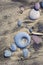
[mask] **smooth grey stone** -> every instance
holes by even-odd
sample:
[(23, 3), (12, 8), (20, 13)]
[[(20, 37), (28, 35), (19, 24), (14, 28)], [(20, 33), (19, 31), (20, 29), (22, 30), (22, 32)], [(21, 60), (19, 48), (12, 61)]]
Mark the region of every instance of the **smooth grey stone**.
[(4, 53), (4, 57), (6, 57), (6, 58), (11, 56), (12, 55), (10, 50), (5, 50)]
[(17, 50), (17, 46), (13, 43), (10, 47), (11, 51), (14, 52)]
[(28, 49), (23, 49), (23, 57), (25, 58), (29, 58), (27, 57), (31, 54), (30, 53)]

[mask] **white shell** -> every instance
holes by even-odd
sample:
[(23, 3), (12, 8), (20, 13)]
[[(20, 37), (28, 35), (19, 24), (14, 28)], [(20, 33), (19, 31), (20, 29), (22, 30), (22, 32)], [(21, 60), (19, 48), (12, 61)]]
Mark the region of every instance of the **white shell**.
[(40, 16), (40, 11), (37, 11), (33, 9), (30, 11), (30, 16), (29, 14), (30, 19), (33, 19), (34, 20), (39, 18)]

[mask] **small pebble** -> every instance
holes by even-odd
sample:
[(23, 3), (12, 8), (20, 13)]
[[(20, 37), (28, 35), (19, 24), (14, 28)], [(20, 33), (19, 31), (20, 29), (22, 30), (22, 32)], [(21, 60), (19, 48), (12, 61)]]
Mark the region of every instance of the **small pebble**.
[(40, 11), (35, 11), (37, 10), (33, 9), (30, 11), (30, 16), (29, 14), (30, 19), (35, 20), (39, 18), (40, 16)]
[(19, 8), (22, 10), (20, 11), (24, 11), (24, 7)]
[(32, 32), (33, 31), (31, 27), (29, 30), (31, 34)]
[(37, 12), (40, 8), (40, 4), (39, 3), (35, 3), (34, 8)]
[(21, 26), (22, 25), (22, 21), (20, 19), (18, 22), (18, 26)]
[(24, 58), (28, 58), (30, 55), (30, 53), (28, 49), (23, 49), (23, 56)]
[(13, 52), (17, 50), (17, 48), (15, 44), (13, 43), (10, 48), (11, 51)]
[(12, 55), (10, 50), (5, 50), (4, 53), (4, 57), (8, 58), (9, 57)]
[(38, 44), (42, 42), (42, 39), (40, 37), (33, 35), (32, 38), (34, 42)]
[(40, 6), (43, 10), (43, 1), (40, 2)]
[(22, 14), (24, 10), (24, 6), (21, 6), (20, 9), (20, 13)]

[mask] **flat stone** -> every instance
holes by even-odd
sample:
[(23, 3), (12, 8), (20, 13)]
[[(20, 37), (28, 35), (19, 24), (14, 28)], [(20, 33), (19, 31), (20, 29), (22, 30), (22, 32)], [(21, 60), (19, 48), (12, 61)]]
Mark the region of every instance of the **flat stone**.
[(29, 14), (30, 19), (35, 20), (39, 18), (40, 16), (40, 11), (35, 11), (37, 10), (33, 9), (30, 11), (30, 16)]
[(32, 38), (34, 42), (38, 44), (42, 42), (42, 39), (40, 37), (33, 35)]

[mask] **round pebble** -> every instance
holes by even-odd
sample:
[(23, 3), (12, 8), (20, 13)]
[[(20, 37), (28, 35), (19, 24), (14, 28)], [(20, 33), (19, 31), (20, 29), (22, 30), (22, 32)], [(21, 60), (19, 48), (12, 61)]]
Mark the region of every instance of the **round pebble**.
[(10, 48), (12, 52), (16, 51), (17, 49), (16, 45), (13, 43)]
[(43, 1), (41, 2), (40, 3), (40, 7), (43, 8)]
[(19, 8), (22, 10), (20, 11), (24, 11), (24, 7)]
[(24, 58), (28, 58), (30, 55), (30, 53), (28, 49), (23, 49), (23, 56)]
[(40, 37), (33, 35), (32, 38), (34, 42), (38, 44), (42, 42), (42, 39)]
[(22, 25), (22, 21), (20, 19), (18, 22), (18, 26), (21, 26)]
[(35, 11), (37, 10), (33, 9), (30, 11), (30, 16), (29, 14), (30, 19), (35, 20), (39, 18), (40, 16), (40, 11)]
[(35, 3), (34, 9), (37, 10), (41, 9), (40, 8), (40, 4), (39, 3)]
[(5, 50), (4, 53), (4, 57), (6, 57), (6, 58), (11, 56), (12, 55), (10, 50)]

